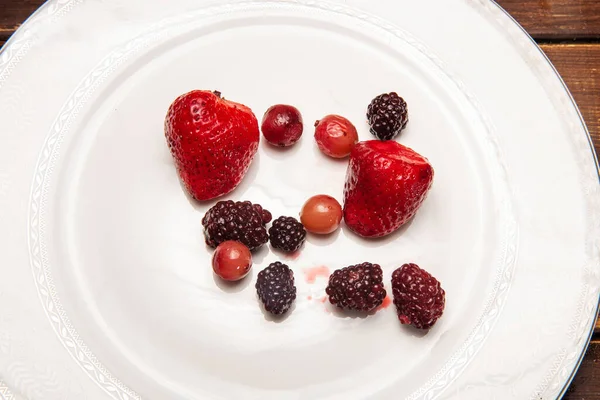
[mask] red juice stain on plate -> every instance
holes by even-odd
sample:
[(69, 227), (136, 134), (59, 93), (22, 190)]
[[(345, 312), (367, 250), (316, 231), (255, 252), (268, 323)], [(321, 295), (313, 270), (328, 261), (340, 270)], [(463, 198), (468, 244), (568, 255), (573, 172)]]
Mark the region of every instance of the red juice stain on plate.
[(319, 298), (319, 301), (324, 304), (327, 300), (327, 296), (323, 296), (320, 300)]
[(308, 301), (312, 300), (312, 296), (308, 295), (310, 296), (307, 296), (307, 300), (310, 300)]
[(391, 298), (389, 295), (385, 297), (382, 303), (378, 308), (378, 310), (385, 309), (390, 306), (390, 305), (392, 302)]
[(307, 283), (314, 283), (319, 276), (327, 278), (330, 274), (330, 271), (328, 267), (324, 266), (317, 266), (315, 267), (307, 268), (303, 269)]

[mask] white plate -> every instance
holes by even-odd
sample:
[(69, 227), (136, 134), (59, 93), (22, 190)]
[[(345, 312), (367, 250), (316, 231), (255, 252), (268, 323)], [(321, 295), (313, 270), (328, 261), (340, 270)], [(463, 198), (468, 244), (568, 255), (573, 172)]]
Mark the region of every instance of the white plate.
[[(598, 230), (600, 226), (597, 168), (586, 129), (572, 99), (554, 69), (532, 41), (494, 2), (483, 0), (372, 1), (252, 0), (155, 0), (105, 1), (50, 0), (11, 39), (0, 56), (0, 271), (0, 391), (6, 399), (435, 399), (550, 399), (560, 396), (579, 362), (593, 325), (599, 290)], [(346, 163), (322, 157), (312, 139), (311, 122), (329, 113), (340, 113), (356, 123), (362, 140), (369, 138), (364, 112), (371, 97), (394, 89), (408, 100), (411, 122), (399, 140), (429, 158), (436, 172), (433, 190), (410, 226), (382, 241), (364, 241), (344, 228), (331, 239), (310, 238), (299, 257), (282, 259), (294, 269), (298, 286), (297, 304), (289, 317), (278, 323), (261, 314), (253, 286), (257, 270), (282, 257), (265, 248), (256, 255), (253, 275), (237, 287), (226, 287), (213, 278), (199, 220), (210, 205), (191, 203), (180, 187), (162, 132), (165, 109), (177, 95), (195, 89), (218, 89), (228, 98), (249, 105), (259, 117), (271, 103), (294, 103), (302, 112), (307, 125), (302, 141), (284, 153), (263, 144), (243, 184), (228, 197), (261, 203), (276, 215), (296, 215), (307, 197), (322, 192), (341, 198)], [(348, 318), (322, 303), (326, 278), (307, 279), (306, 270), (323, 265), (331, 269), (365, 261), (381, 263), (387, 282), (392, 270), (405, 262), (416, 262), (439, 278), (447, 293), (447, 309), (438, 324), (426, 335), (399, 325), (392, 306), (366, 318)]]

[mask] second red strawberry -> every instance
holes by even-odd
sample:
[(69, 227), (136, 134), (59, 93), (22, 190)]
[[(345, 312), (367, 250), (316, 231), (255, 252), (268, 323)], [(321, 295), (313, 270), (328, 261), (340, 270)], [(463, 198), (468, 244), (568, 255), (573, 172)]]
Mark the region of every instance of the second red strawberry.
[(413, 217), (425, 199), (433, 181), (434, 171), (428, 160), (413, 150), (394, 141), (383, 141), (374, 140), (358, 143), (352, 151), (346, 177), (344, 192), (344, 220), (347, 226), (356, 233), (365, 237), (380, 237), (392, 233)]

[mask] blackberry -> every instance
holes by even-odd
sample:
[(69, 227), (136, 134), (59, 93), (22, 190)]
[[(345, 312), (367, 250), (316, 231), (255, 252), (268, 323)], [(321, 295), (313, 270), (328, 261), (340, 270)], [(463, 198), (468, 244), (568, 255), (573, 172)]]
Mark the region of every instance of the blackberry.
[(381, 305), (386, 296), (386, 292), (382, 280), (383, 273), (381, 267), (377, 264), (373, 264), (365, 261), (364, 263), (350, 266), (334, 271), (330, 277), (326, 292), (329, 297), (330, 303), (340, 308), (359, 311), (368, 312), (373, 310)]
[(296, 288), (294, 284), (294, 278), (293, 271), (286, 265), (279, 262), (274, 262), (266, 268), (258, 273), (257, 281), (255, 286), (257, 290), (258, 297), (263, 304), (266, 311), (275, 315), (280, 315), (286, 313), (290, 308), (293, 302), (296, 298)]
[(272, 218), (272, 214), (267, 210), (262, 208), (262, 206), (258, 204), (253, 204), (253, 206), (257, 212), (261, 215), (262, 220), (265, 225), (270, 222)]
[(251, 251), (265, 244), (268, 240), (267, 230), (265, 225), (271, 220), (271, 214), (259, 205), (248, 201), (240, 202), (235, 202), (229, 200), (218, 202), (208, 210), (202, 220), (204, 231), (206, 244), (214, 248), (224, 241), (231, 240), (238, 241), (245, 244)]
[(287, 252), (293, 252), (299, 249), (305, 241), (306, 235), (306, 231), (303, 225), (299, 221), (292, 217), (286, 217), (282, 216), (274, 220), (270, 229), (269, 230), (269, 236), (271, 244), (274, 248)]
[(442, 315), (445, 305), (445, 292), (441, 287), (440, 282), (430, 274), (415, 264), (410, 264), (405, 264), (393, 272), (392, 277), (392, 287), (394, 299), (394, 303), (397, 309), (399, 319), (402, 324), (409, 324), (419, 329), (430, 329)]
[(404, 129), (408, 122), (408, 114), (407, 105), (403, 98), (394, 92), (382, 94), (374, 98), (369, 105), (367, 111), (367, 117), (370, 127), (370, 132), (380, 140), (389, 140), (394, 138)]

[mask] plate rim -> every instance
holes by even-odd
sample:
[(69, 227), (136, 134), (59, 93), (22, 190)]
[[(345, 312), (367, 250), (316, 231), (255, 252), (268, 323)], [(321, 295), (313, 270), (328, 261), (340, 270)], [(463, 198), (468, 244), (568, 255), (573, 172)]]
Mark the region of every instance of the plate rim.
[[(9, 76), (11, 71), (25, 55), (29, 51), (30, 37), (29, 32), (39, 28), (47, 18), (58, 18), (67, 13), (70, 9), (83, 2), (83, 0), (48, 0), (33, 13), (25, 21), (7, 41), (0, 52), (0, 89), (5, 79)], [(547, 64), (551, 67), (555, 77), (557, 77), (568, 97), (571, 105), (577, 113), (579, 121), (587, 137), (588, 146), (591, 151), (599, 184), (600, 182), (600, 168), (597, 156), (589, 130), (579, 108), (565, 82), (550, 60), (527, 31), (503, 8), (494, 0), (479, 0), (474, 2), (476, 7), (482, 6), (484, 2), (492, 5), (515, 24), (534, 46), (539, 54), (543, 56)], [(563, 396), (573, 379), (582, 361), (593, 334), (597, 316), (600, 309), (600, 295), (596, 302), (595, 314), (589, 332), (577, 361), (559, 394), (559, 398)], [(8, 400), (12, 398), (8, 387), (4, 388), (0, 378), (0, 396), (7, 396)], [(2, 389), (7, 389), (3, 394)]]
[[(588, 143), (595, 166), (599, 185), (600, 183), (600, 166), (597, 153), (588, 127), (579, 107), (566, 83), (551, 60), (525, 28), (506, 10), (495, 0), (487, 0), (493, 5), (513, 22), (527, 38), (537, 51), (546, 61), (553, 71), (555, 76), (559, 79), (562, 87), (567, 94), (572, 105), (576, 111), (581, 125), (586, 135)], [(582, 363), (594, 333), (597, 321), (600, 316), (600, 293), (596, 303), (593, 320), (583, 347), (578, 357), (578, 359), (574, 367), (558, 395), (558, 398), (562, 398), (566, 393), (577, 373)]]

